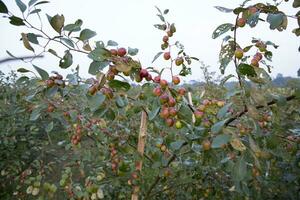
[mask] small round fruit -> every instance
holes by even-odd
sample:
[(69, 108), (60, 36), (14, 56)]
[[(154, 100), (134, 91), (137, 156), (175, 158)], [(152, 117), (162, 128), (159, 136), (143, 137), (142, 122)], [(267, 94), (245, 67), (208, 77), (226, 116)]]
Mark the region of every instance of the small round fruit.
[(160, 117), (164, 119), (167, 119), (169, 116), (169, 112), (168, 108), (163, 108), (160, 113)]
[(127, 50), (126, 49), (122, 47), (123, 48), (119, 48), (117, 51), (117, 55), (121, 57), (125, 56), (127, 52)]
[(172, 78), (172, 82), (176, 85), (178, 85), (180, 82), (180, 78), (177, 76), (173, 76)]
[(156, 83), (160, 83), (161, 78), (159, 77), (161, 76), (158, 76), (154, 77), (153, 81)]
[(259, 67), (259, 61), (257, 59), (253, 58), (251, 61), (251, 65), (255, 67)]
[(140, 77), (142, 78), (146, 78), (147, 77), (149, 73), (148, 73), (147, 69), (141, 69), (140, 72)]
[(168, 102), (169, 101), (169, 97), (167, 93), (165, 93), (161, 95), (159, 99), (161, 104), (164, 104)]
[(162, 79), (161, 81), (160, 79), (160, 84), (161, 88), (165, 89), (166, 87), (167, 89), (168, 83), (166, 80)]
[(174, 124), (174, 120), (170, 118), (167, 118), (166, 121), (166, 123), (168, 127), (172, 127)]
[(258, 61), (262, 60), (262, 54), (258, 52), (254, 55), (254, 59), (258, 60)]
[(163, 56), (165, 60), (169, 60), (171, 57), (170, 52), (165, 52)]
[(177, 129), (181, 129), (183, 126), (182, 122), (179, 120), (177, 120), (175, 124), (175, 126)]
[(53, 105), (49, 105), (47, 109), (47, 112), (53, 112), (55, 108)]
[(225, 102), (223, 101), (217, 101), (218, 108), (219, 107), (223, 107), (225, 104)]
[(169, 115), (173, 117), (177, 115), (177, 111), (174, 107), (170, 107), (169, 110)]
[(159, 87), (157, 87), (153, 89), (153, 94), (158, 97), (159, 96), (163, 95), (162, 94), (162, 89)]
[(203, 123), (203, 125), (205, 128), (209, 128), (211, 125), (210, 121), (209, 120), (205, 120)]
[(204, 114), (202, 111), (200, 111), (196, 110), (194, 113), (194, 115), (197, 120), (202, 119), (202, 118)]
[(248, 8), (249, 13), (254, 14), (259, 10), (255, 7), (253, 6), (252, 6)]
[(179, 58), (176, 58), (175, 63), (177, 66), (181, 66), (179, 65), (183, 64), (184, 61), (182, 57), (178, 57)]
[(110, 51), (111, 55), (116, 56), (118, 55), (118, 51), (115, 49), (110, 49)]
[(165, 145), (162, 145), (160, 148), (161, 151), (164, 152), (168, 149), (167, 148)]
[(152, 81), (152, 76), (149, 72), (148, 75), (146, 78), (147, 81)]
[(162, 44), (161, 45), (161, 49), (164, 50), (168, 48), (169, 44), (170, 43), (166, 42)]
[(173, 35), (173, 33), (169, 30), (168, 32), (167, 30), (167, 35), (170, 37), (174, 36)]
[(209, 140), (205, 140), (202, 142), (202, 146), (203, 150), (205, 150), (206, 151), (211, 149), (211, 142)]
[(55, 85), (53, 84), (55, 84), (53, 80), (49, 79), (50, 80), (46, 80), (45, 82), (48, 88), (49, 87), (50, 88), (51, 87)]
[(240, 27), (244, 27), (246, 23), (246, 19), (242, 18), (239, 18), (237, 21), (237, 26)]
[(168, 36), (164, 36), (163, 39), (164, 44), (165, 43), (169, 41), (169, 37)]
[(178, 94), (182, 96), (184, 96), (186, 92), (186, 89), (184, 88), (179, 88), (178, 90)]
[(174, 107), (176, 105), (176, 101), (173, 97), (169, 97), (168, 104), (170, 107)]
[(242, 59), (243, 57), (243, 50), (239, 48), (240, 49), (236, 49), (235, 52), (235, 57), (238, 59)]

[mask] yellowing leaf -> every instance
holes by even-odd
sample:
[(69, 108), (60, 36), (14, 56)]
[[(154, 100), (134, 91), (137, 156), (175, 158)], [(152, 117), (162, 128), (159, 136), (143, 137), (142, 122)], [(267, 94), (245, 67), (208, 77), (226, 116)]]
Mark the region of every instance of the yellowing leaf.
[(233, 148), (239, 151), (245, 151), (246, 150), (246, 146), (241, 142), (239, 138), (236, 138), (232, 139), (230, 143)]
[(23, 33), (21, 33), (22, 37), (23, 45), (24, 43), (25, 48), (34, 52), (34, 50), (30, 44), (28, 39), (27, 34)]

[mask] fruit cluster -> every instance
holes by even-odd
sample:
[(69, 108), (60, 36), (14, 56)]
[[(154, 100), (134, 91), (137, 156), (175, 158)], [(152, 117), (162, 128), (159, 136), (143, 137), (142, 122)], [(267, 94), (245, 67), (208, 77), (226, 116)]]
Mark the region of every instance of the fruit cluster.
[(65, 85), (65, 81), (63, 80), (63, 76), (57, 73), (56, 72), (54, 76), (50, 76), (49, 79), (45, 80), (45, 83), (48, 88), (50, 88), (54, 86), (63, 87), (64, 89)]
[(253, 15), (257, 13), (258, 11), (258, 10), (255, 6), (251, 6), (242, 13), (242, 17), (238, 18), (236, 23), (238, 27), (242, 28), (243, 27), (245, 26), (248, 18)]
[(71, 139), (71, 143), (74, 145), (78, 145), (80, 143), (82, 135), (82, 129), (80, 125), (75, 124), (74, 127), (75, 125), (75, 132), (72, 136)]
[[(182, 128), (182, 122), (178, 119), (176, 106), (177, 102), (181, 99), (181, 97), (185, 95), (186, 91), (185, 88), (180, 88), (176, 90), (165, 80), (160, 78), (160, 76), (158, 76), (154, 78), (154, 82), (158, 84), (158, 86), (153, 89), (153, 95), (154, 95), (160, 98), (159, 99), (161, 106), (160, 117), (165, 120), (167, 126), (171, 127), (175, 124), (178, 129)], [(181, 82), (180, 81), (179, 77), (173, 75), (172, 82), (174, 86), (179, 84)], [(173, 96), (174, 94), (175, 98)]]
[(114, 144), (110, 144), (109, 147), (111, 159), (111, 167), (113, 172), (117, 173), (119, 164), (120, 162), (120, 160), (117, 154), (117, 149), (116, 149)]

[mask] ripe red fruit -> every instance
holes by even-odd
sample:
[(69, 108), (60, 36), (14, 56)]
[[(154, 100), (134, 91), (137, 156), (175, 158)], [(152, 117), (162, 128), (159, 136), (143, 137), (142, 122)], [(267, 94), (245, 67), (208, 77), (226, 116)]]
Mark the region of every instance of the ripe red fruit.
[(162, 89), (159, 87), (157, 87), (153, 89), (153, 94), (156, 96), (161, 96), (162, 94)]
[(251, 65), (255, 67), (259, 67), (259, 61), (257, 59), (253, 58), (251, 61)]
[(171, 107), (174, 107), (176, 105), (176, 101), (173, 97), (169, 97), (168, 105)]
[(152, 76), (149, 72), (148, 75), (146, 78), (147, 81), (151, 81), (152, 80)]
[(116, 56), (118, 55), (118, 51), (115, 49), (110, 49), (111, 55)]
[(47, 87), (51, 87), (55, 85), (53, 84), (55, 84), (53, 80), (49, 79), (50, 80), (46, 80), (45, 82), (47, 86)]
[(181, 66), (179, 65), (183, 64), (184, 61), (182, 57), (177, 57), (175, 61), (175, 63), (177, 66)]
[(161, 78), (159, 77), (161, 76), (158, 76), (154, 77), (153, 81), (156, 83), (160, 83)]
[(174, 76), (173, 75), (172, 80), (175, 85), (178, 85), (180, 82), (180, 78), (178, 76)]
[(142, 78), (146, 78), (147, 77), (149, 73), (148, 73), (147, 69), (141, 69), (140, 72), (140, 77)]
[(235, 57), (238, 59), (242, 59), (243, 57), (243, 50), (239, 48), (240, 49), (236, 49), (235, 52)]
[(164, 109), (163, 107), (160, 113), (160, 117), (164, 119), (168, 118), (169, 116), (169, 112), (168, 108), (165, 107)]
[(259, 10), (255, 7), (253, 6), (248, 8), (249, 13), (254, 14)]
[(239, 18), (237, 21), (237, 26), (240, 27), (244, 27), (246, 23), (246, 19), (242, 18)]
[(47, 109), (47, 112), (53, 112), (55, 108), (53, 105), (49, 105)]
[(169, 60), (171, 57), (170, 52), (165, 52), (163, 56), (165, 60)]
[(203, 112), (197, 110), (195, 111), (194, 112), (195, 118), (198, 119), (202, 119), (202, 118), (204, 114)]
[(119, 48), (117, 51), (118, 56), (122, 57), (126, 55), (127, 51), (125, 48)]
[(168, 127), (172, 127), (174, 124), (174, 120), (170, 118), (167, 118), (166, 121), (166, 123)]
[(179, 88), (178, 91), (179, 95), (184, 96), (186, 92), (186, 89), (184, 88)]
[(174, 107), (170, 107), (169, 110), (169, 115), (173, 117), (177, 115), (177, 111)]
[(164, 94), (160, 96), (160, 103), (163, 104), (167, 103), (169, 101), (169, 97), (168, 94), (164, 93)]
[(160, 84), (161, 88), (165, 89), (168, 85), (168, 82), (166, 80), (162, 79), (161, 81), (160, 79)]
[(258, 60), (259, 62), (262, 58), (262, 54), (258, 52), (254, 55), (254, 59)]
[(169, 38), (168, 36), (164, 36), (163, 38), (163, 42), (166, 42), (164, 43), (168, 42)]

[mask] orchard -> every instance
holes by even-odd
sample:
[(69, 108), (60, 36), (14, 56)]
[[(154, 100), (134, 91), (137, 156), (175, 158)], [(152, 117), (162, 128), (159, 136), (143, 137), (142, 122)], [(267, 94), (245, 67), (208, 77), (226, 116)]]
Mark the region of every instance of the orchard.
[[(161, 33), (161, 40), (156, 42), (161, 51), (155, 55), (152, 63), (141, 63), (138, 58), (138, 48), (122, 47), (114, 40), (104, 41), (96, 40), (96, 32), (84, 27), (83, 21), (67, 22), (63, 14), (44, 17), (43, 8), (50, 2), (38, 0), (14, 0), (20, 11), (14, 13), (0, 0), (1, 18), (14, 26), (20, 26), (26, 30), (17, 38), (33, 56), (30, 60), (34, 70), (20, 68), (10, 74), (0, 74), (1, 105), (0, 110), (0, 199), (70, 199), (77, 200), (116, 199), (265, 199), (300, 199), (300, 80), (285, 87), (274, 86), (270, 77), (272, 57), (278, 46), (267, 38), (252, 38), (250, 31), (248, 44), (239, 44), (239, 35), (247, 26), (255, 29), (258, 23), (270, 27), (270, 32), (285, 31), (289, 20), (298, 22), (292, 34), (300, 35), (300, 11), (293, 15), (287, 15), (280, 9), (288, 0), (256, 3), (246, 0), (236, 8), (215, 7), (225, 15), (234, 15), (236, 20), (219, 25), (212, 34), (213, 39), (223, 37), (219, 54), (220, 71), (223, 75), (229, 67), (235, 69), (236, 73), (222, 76), (221, 81), (214, 81), (212, 75), (199, 59), (187, 53), (182, 43), (176, 40), (176, 33), (181, 29), (167, 19), (170, 10), (157, 8), (158, 21), (153, 27)], [(82, 54), (90, 61), (89, 72), (91, 78), (80, 77), (79, 66), (68, 75), (63, 76), (63, 70), (77, 65), (73, 61), (74, 52)], [(61, 72), (50, 72), (34, 64), (36, 58), (48, 53), (57, 58)], [(191, 63), (201, 66), (205, 79), (204, 86), (183, 84), (184, 79), (192, 73)], [(159, 59), (165, 62), (164, 67), (159, 70), (154, 62)], [(62, 55), (59, 49), (50, 49), (50, 44), (56, 44), (65, 50)], [(45, 26), (52, 28), (57, 34), (51, 35), (44, 31)], [(234, 88), (224, 87), (229, 80), (235, 80)], [(7, 51), (11, 59), (19, 59), (28, 62), (25, 58), (20, 58)], [(300, 0), (293, 0), (293, 7), (299, 10)]]

